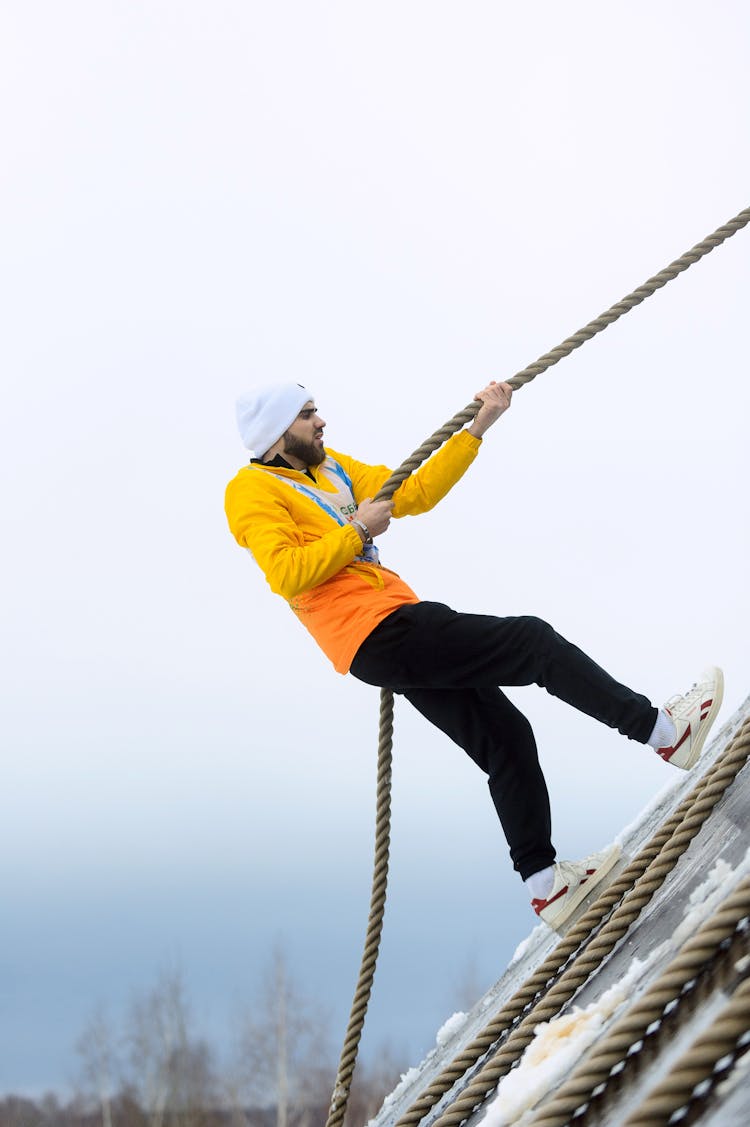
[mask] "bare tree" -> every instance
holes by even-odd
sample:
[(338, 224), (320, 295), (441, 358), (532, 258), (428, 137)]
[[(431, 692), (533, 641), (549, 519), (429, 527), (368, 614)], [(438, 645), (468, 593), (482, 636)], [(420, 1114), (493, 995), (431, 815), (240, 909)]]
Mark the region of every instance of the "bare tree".
[(9, 1095), (0, 1100), (0, 1124), (4, 1127), (43, 1127), (44, 1115), (34, 1102), (25, 1097)]
[(202, 1122), (208, 1109), (214, 1101), (215, 1082), (210, 1050), (204, 1042), (191, 1040), (189, 1033), (189, 1014), (182, 977), (178, 971), (162, 972), (154, 988), (144, 996), (136, 997), (131, 1007), (126, 1036), (129, 1049), (130, 1078), (139, 1103), (147, 1116), (150, 1127), (163, 1127), (170, 1121), (179, 1122), (182, 1127), (191, 1127)]
[(235, 1098), (276, 1108), (276, 1127), (288, 1127), (293, 1114), (297, 1124), (311, 1107), (327, 1107), (335, 1071), (327, 1033), (328, 1021), (319, 1004), (303, 993), (290, 975), (287, 958), (281, 946), (276, 945), (269, 965), (264, 969), (261, 988), (253, 1011), (244, 1018), (240, 1034), (236, 1069)]
[(76, 1052), (81, 1062), (80, 1073), (84, 1096), (95, 1101), (100, 1110), (102, 1127), (112, 1127), (112, 1102), (117, 1062), (112, 1031), (103, 1006), (98, 1005), (88, 1020), (76, 1043)]

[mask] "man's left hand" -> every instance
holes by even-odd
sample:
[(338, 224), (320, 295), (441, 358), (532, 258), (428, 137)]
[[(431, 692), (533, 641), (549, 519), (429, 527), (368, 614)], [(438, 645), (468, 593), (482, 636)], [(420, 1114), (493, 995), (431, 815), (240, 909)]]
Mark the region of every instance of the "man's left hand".
[(489, 385), (475, 394), (474, 399), (481, 401), (481, 406), (471, 425), (467, 428), (469, 433), (480, 439), (484, 434), (510, 406), (513, 389), (509, 383), (492, 381)]

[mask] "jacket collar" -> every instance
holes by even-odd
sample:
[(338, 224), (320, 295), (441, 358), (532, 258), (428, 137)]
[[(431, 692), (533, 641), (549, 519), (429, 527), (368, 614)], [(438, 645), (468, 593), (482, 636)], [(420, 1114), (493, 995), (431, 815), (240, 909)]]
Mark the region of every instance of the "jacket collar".
[(277, 453), (274, 458), (266, 462), (259, 458), (252, 458), (251, 462), (267, 468), (278, 468), (287, 470), (293, 472), (298, 472), (308, 477), (317, 485), (317, 480), (309, 466), (303, 471), (296, 471), (281, 455)]

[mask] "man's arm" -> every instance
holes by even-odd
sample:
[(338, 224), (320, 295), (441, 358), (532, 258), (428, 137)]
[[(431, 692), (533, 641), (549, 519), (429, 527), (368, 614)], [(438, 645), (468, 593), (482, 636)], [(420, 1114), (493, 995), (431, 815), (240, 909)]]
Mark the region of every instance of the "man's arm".
[(331, 523), (330, 518), (306, 501), (297, 501), (293, 492), (287, 485), (274, 485), (273, 480), (263, 481), (261, 470), (242, 470), (229, 484), (226, 491), (225, 508), (230, 529), (240, 545), (249, 549), (263, 572), (272, 590), (283, 597), (289, 599), (324, 582), (352, 562), (361, 550), (361, 536), (353, 525), (339, 526)]
[[(357, 526), (331, 527), (328, 519), (304, 503), (306, 531), (302, 531), (289, 508), (297, 505), (287, 487), (256, 479), (256, 470), (242, 470), (229, 485), (226, 494), (226, 511), (232, 533), (241, 545), (250, 549), (273, 590), (287, 599), (322, 583), (352, 562), (361, 550), (363, 538)], [(354, 484), (358, 508), (356, 515), (375, 537), (387, 529), (391, 516), (414, 515), (428, 511), (437, 504), (460, 478), (475, 458), (482, 435), (509, 406), (511, 387), (492, 383), (475, 397), (483, 403), (471, 426), (455, 435), (398, 489), (392, 501), (375, 502), (371, 499), (391, 474), (389, 467), (367, 465), (331, 451), (348, 472)]]
[(486, 432), (510, 406), (513, 389), (509, 383), (499, 383), (492, 381), (483, 390), (475, 394), (474, 399), (480, 401), (482, 405), (467, 431), (475, 437), (481, 439)]
[[(419, 515), (432, 509), (450, 490), (464, 474), (475, 458), (484, 434), (509, 407), (512, 391), (510, 384), (493, 381), (474, 396), (482, 404), (470, 426), (454, 435), (413, 474), (403, 482), (394, 495), (392, 511), (393, 516)], [(366, 465), (332, 451), (334, 457), (341, 461), (354, 484), (355, 495), (359, 503), (359, 518), (370, 528), (369, 514), (375, 527), (370, 529), (374, 537), (386, 529), (392, 513), (387, 502), (373, 502), (372, 500), (391, 472), (387, 467)]]

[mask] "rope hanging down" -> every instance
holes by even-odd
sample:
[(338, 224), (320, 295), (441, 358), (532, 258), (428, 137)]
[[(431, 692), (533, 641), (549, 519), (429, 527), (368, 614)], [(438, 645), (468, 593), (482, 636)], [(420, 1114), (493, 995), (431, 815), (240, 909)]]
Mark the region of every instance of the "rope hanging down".
[[(340, 1060), (326, 1127), (339, 1127), (344, 1117), (360, 1039), (372, 986), (382, 930), (387, 882), (390, 833), (390, 786), (392, 759), (393, 693), (383, 688), (380, 695), (380, 717), (375, 856), (370, 908), (365, 944), (354, 1000)], [(644, 283), (537, 360), (507, 380), (515, 390), (521, 388), (610, 325), (750, 223), (750, 208), (746, 208)], [(436, 450), (451, 436), (472, 420), (480, 408), (479, 401), (473, 401), (440, 428), (392, 473), (374, 499), (389, 500), (401, 484)]]

